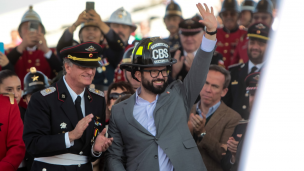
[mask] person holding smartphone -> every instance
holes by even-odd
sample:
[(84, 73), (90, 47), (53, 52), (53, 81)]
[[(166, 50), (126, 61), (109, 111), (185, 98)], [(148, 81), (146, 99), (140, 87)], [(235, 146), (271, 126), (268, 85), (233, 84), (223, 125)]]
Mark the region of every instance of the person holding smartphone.
[(73, 40), (73, 36), (74, 32), (78, 26), (81, 26), (79, 33), (78, 32), (80, 43), (91, 41), (100, 44), (104, 48), (100, 55), (103, 56), (101, 60), (102, 66), (96, 68), (96, 72), (97, 70), (93, 83), (95, 87), (101, 90), (106, 90), (111, 83), (113, 82), (115, 69), (121, 61), (123, 56), (126, 45), (123, 40), (116, 31), (112, 29), (104, 22), (103, 22), (99, 14), (95, 11), (94, 7), (93, 2), (87, 2), (86, 10), (80, 13), (77, 19), (73, 24), (73, 25), (66, 29), (59, 41), (56, 48), (58, 52), (65, 47), (70, 46), (74, 44), (78, 44), (78, 41)]
[[(27, 12), (23, 16), (20, 24), (18, 30), (20, 35), (23, 40), (22, 43), (15, 48), (6, 51), (6, 55), (9, 61), (9, 65), (14, 65), (14, 70), (20, 79), (23, 80), (25, 76), (30, 70), (31, 67), (36, 67), (40, 71), (44, 73), (49, 79), (55, 77), (56, 73), (63, 69), (61, 67), (60, 61), (57, 57), (55, 51), (47, 46), (47, 43), (45, 37), (45, 29), (43, 25), (39, 15), (35, 12), (31, 6)], [(4, 54), (0, 54), (0, 58), (1, 58), (0, 62), (1, 66), (0, 70), (7, 67), (5, 62), (1, 62), (6, 60)], [(23, 83), (22, 86), (23, 89)]]

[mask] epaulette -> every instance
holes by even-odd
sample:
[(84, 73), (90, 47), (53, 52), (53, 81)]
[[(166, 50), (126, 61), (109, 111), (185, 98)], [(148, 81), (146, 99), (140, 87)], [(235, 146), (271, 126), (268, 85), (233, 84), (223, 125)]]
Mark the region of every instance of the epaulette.
[(56, 88), (54, 87), (49, 87), (41, 91), (39, 92), (44, 96), (48, 95), (56, 91)]
[(89, 88), (89, 91), (93, 93), (102, 97), (104, 97), (104, 93), (101, 91), (93, 88)]
[(8, 93), (0, 93), (4, 96), (5, 96), (9, 97), (10, 103), (13, 104), (14, 104), (14, 99), (15, 101), (14, 94)]
[(249, 120), (241, 119), (243, 120), (240, 120), (238, 124), (244, 124), (249, 123)]

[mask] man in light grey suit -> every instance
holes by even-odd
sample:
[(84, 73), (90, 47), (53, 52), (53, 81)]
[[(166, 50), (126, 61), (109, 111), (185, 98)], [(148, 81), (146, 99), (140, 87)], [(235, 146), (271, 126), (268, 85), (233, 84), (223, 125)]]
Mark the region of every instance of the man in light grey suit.
[(205, 3), (205, 8), (200, 4), (196, 4), (204, 20), (200, 21), (206, 26), (206, 33), (202, 41), (201, 47), (198, 51), (195, 57), (191, 68), (183, 83), (180, 81), (174, 81), (168, 85), (168, 71), (172, 64), (176, 63), (175, 59), (171, 58), (170, 54), (169, 45), (164, 41), (158, 38), (150, 38), (144, 39), (136, 45), (132, 54), (132, 63), (125, 64), (121, 64), (121, 68), (131, 71), (133, 77), (141, 83), (135, 94), (128, 99), (118, 104), (113, 106), (108, 132), (110, 137), (114, 138), (112, 146), (108, 150), (106, 154), (106, 160), (107, 168), (111, 171), (133, 171), (138, 170), (143, 171), (207, 171), (202, 158), (190, 132), (187, 125), (190, 110), (204, 84), (216, 43), (216, 33), (217, 23), (211, 7), (211, 12)]

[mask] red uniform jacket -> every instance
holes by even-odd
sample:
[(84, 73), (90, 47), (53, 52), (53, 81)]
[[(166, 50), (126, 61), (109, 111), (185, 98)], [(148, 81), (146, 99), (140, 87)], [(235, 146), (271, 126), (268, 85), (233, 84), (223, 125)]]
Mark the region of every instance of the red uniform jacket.
[[(115, 70), (114, 77), (114, 81), (112, 81), (116, 83), (117, 82), (126, 81), (123, 71), (120, 69), (120, 63)], [(125, 52), (130, 48), (134, 46), (135, 45), (130, 44), (125, 48)]]
[(230, 64), (231, 65), (239, 63), (245, 63), (249, 60), (247, 52), (248, 42), (249, 39), (244, 35), (243, 37), (245, 38), (241, 38), (240, 41), (237, 46), (233, 55), (233, 58)]
[(230, 64), (235, 50), (235, 49), (237, 45), (240, 40), (240, 38), (247, 34), (247, 31), (243, 30), (240, 30), (238, 27), (237, 29), (232, 31), (229, 33), (223, 28), (221, 28), (217, 30), (217, 46), (216, 50), (217, 52), (222, 54), (223, 56), (224, 64), (227, 69)]
[(14, 104), (11, 104), (9, 97), (1, 95), (0, 96), (0, 151), (0, 170), (7, 171), (15, 171), (17, 170), (25, 155), (25, 145), (22, 138), (23, 130), (23, 123), (21, 119), (19, 109), (16, 100), (14, 100)]

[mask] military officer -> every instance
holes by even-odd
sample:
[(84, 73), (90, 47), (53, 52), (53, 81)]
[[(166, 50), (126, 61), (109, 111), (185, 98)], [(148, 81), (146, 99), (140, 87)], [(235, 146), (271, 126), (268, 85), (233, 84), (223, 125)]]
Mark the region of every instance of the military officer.
[[(179, 25), (179, 32), (181, 43), (182, 46), (177, 50), (173, 51), (170, 56), (175, 56), (175, 53), (179, 59), (176, 59), (178, 62), (172, 66), (172, 71), (171, 75), (173, 79), (176, 79), (183, 80), (186, 76), (192, 64), (193, 59), (197, 51), (200, 47), (201, 43), (200, 40), (202, 39), (205, 32), (204, 29), (205, 26), (198, 21), (203, 19), (201, 17), (197, 19), (197, 15), (192, 18), (183, 20)], [(213, 58), (212, 56), (211, 64), (219, 65), (223, 66), (222, 55), (218, 53), (214, 53)], [(179, 55), (176, 53), (180, 53), (180, 55)]]
[(58, 170), (63, 169), (68, 171), (73, 170), (85, 171), (92, 170), (91, 162), (95, 161), (111, 144), (113, 139), (109, 139), (104, 136), (106, 129), (104, 129), (105, 123), (105, 100), (103, 92), (96, 89), (87, 88), (92, 82), (96, 71), (96, 67), (100, 66), (100, 58), (98, 54), (102, 49), (99, 44), (92, 42), (86, 42), (81, 44), (65, 48), (60, 52), (64, 59), (64, 76), (50, 87), (39, 92), (33, 93), (26, 112), (23, 138), (28, 152), (32, 154), (35, 158), (32, 166), (32, 170)]
[(182, 46), (181, 45), (179, 34), (178, 32), (179, 30), (179, 23), (183, 20), (181, 8), (179, 5), (172, 0), (171, 1), (167, 6), (164, 18), (164, 22), (166, 26), (166, 27), (170, 34), (168, 38), (167, 38), (163, 40), (167, 41), (170, 46), (170, 49), (173, 51), (178, 49)]
[[(105, 22), (101, 20), (101, 18), (98, 13), (94, 10), (87, 11), (89, 12), (83, 11), (78, 17), (78, 18), (74, 24), (65, 30), (57, 45), (57, 52), (66, 47), (74, 44), (72, 43), (78, 44), (78, 42), (73, 40), (73, 34), (77, 27), (81, 25), (78, 35), (81, 43), (90, 41), (101, 44), (103, 48), (103, 50), (100, 55), (102, 57), (100, 61), (102, 65), (96, 68), (96, 72), (97, 70), (93, 83), (97, 89), (106, 90), (107, 88), (112, 82), (114, 78), (114, 71), (115, 69), (121, 61), (126, 45), (120, 35), (115, 30), (108, 26)], [(104, 37), (107, 43), (107, 45), (103, 44)], [(62, 76), (57, 78), (56, 82)]]
[(245, 34), (246, 34), (246, 31), (244, 30), (239, 29), (237, 22), (239, 14), (239, 7), (236, 0), (224, 0), (220, 14), (219, 14), (223, 22), (224, 27), (217, 30), (217, 46), (216, 50), (217, 52), (222, 54), (225, 67), (226, 67), (226, 70), (230, 64), (235, 49), (241, 37)]
[(246, 92), (246, 88), (244, 80), (248, 74), (255, 72), (259, 72), (262, 68), (264, 64), (264, 57), (268, 42), (269, 36), (270, 27), (265, 24), (261, 23), (255, 23), (249, 27), (247, 36), (249, 39), (247, 51), (249, 59), (249, 61), (243, 64), (236, 64), (229, 67), (230, 72), (231, 76), (231, 82), (228, 88), (228, 91), (226, 95), (223, 100), (227, 105), (239, 113), (244, 119), (248, 119), (249, 116), (248, 111), (248, 102), (249, 104), (248, 96), (248, 92)]
[[(272, 16), (273, 7), (272, 2), (269, 0), (263, 0), (259, 1), (255, 8), (253, 12), (253, 18), (252, 23), (261, 22), (266, 24), (270, 26), (272, 26), (273, 20), (273, 14)], [(239, 63), (246, 63), (248, 60), (247, 50), (248, 42), (247, 35), (244, 35), (240, 40), (240, 41), (237, 46), (233, 55), (233, 58), (230, 64), (231, 65)]]

